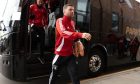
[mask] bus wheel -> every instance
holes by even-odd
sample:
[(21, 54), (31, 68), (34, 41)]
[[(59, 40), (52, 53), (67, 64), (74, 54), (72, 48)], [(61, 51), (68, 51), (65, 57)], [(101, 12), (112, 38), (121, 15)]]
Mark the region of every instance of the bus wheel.
[(99, 50), (96, 50), (92, 51), (92, 52), (89, 57), (88, 60), (88, 74), (91, 75), (97, 75), (102, 72), (105, 68), (105, 57), (103, 52)]

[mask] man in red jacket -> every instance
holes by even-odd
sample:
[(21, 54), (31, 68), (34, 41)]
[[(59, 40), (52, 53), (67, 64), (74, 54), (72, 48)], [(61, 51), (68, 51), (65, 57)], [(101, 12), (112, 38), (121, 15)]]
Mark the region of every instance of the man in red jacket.
[[(45, 31), (44, 29), (46, 25), (47, 27), (48, 23), (48, 14), (46, 9), (44, 5), (44, 0), (36, 0), (36, 3), (31, 5), (30, 8), (29, 13), (30, 11), (30, 15), (29, 24), (31, 25), (31, 29), (34, 31), (31, 31), (32, 39), (32, 48), (37, 45), (35, 44), (38, 42), (40, 43), (40, 57), (38, 57), (38, 58), (43, 65), (44, 61), (43, 59), (44, 53), (45, 39)], [(38, 36), (39, 40), (39, 41), (35, 41), (38, 39), (36, 39)]]
[(84, 33), (76, 32), (75, 29), (75, 25), (73, 20), (72, 19), (74, 15), (74, 6), (70, 4), (66, 4), (65, 6), (64, 4), (63, 10), (64, 16), (61, 18), (57, 19), (56, 24), (56, 37), (55, 50), (55, 54), (56, 54), (53, 60), (52, 65), (52, 72), (49, 79), (49, 84), (56, 84), (55, 81), (56, 78), (59, 70), (63, 67), (66, 66), (71, 79), (73, 84), (80, 84), (80, 80), (79, 79), (76, 70), (77, 72), (76, 56), (73, 55), (73, 47), (74, 41), (78, 39), (83, 38), (87, 40), (90, 40), (91, 39), (91, 35), (88, 33)]

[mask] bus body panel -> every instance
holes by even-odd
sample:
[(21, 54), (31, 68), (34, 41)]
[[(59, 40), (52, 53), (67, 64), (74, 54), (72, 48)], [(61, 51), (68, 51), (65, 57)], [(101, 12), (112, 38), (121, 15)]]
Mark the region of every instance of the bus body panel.
[[(135, 8), (130, 8), (127, 4), (126, 2), (120, 2), (117, 0), (64, 0), (60, 0), (59, 4), (55, 5), (57, 4), (53, 3), (57, 0), (53, 0), (50, 5), (57, 8), (55, 8), (51, 9), (58, 15), (56, 15), (56, 19), (62, 16), (62, 9), (64, 4), (68, 2), (69, 3), (74, 4), (75, 8), (75, 15), (74, 19), (76, 23), (76, 29), (77, 29), (82, 32), (89, 32), (92, 36), (92, 38), (90, 42), (86, 41), (87, 40), (81, 39), (81, 40), (85, 47), (85, 57), (81, 57), (77, 59), (79, 73), (81, 76), (88, 73), (89, 71), (89, 61), (88, 61), (94, 50), (99, 50), (103, 55), (105, 60), (104, 64), (108, 67), (109, 66), (113, 66), (130, 63), (135, 62), (136, 62), (136, 58), (138, 57), (137, 53), (140, 52), (138, 49), (140, 44), (139, 39), (139, 27), (140, 13), (138, 9), (138, 3), (134, 1), (130, 0), (132, 5), (133, 4)], [(53, 59), (54, 55), (54, 48), (51, 46), (54, 46), (54, 42), (50, 43), (51, 47), (46, 46), (45, 54), (47, 63), (43, 65), (35, 58), (39, 55), (39, 51), (37, 46), (36, 50), (31, 49), (31, 46), (32, 47), (30, 43), (32, 39), (30, 36), (30, 28), (28, 24), (29, 14), (29, 8), (30, 4), (34, 2), (34, 0), (30, 1), (31, 0), (23, 0), (23, 2), (20, 2), (21, 16), (20, 20), (12, 22), (15, 26), (9, 27), (5, 27), (13, 30), (7, 32), (4, 34), (1, 33), (5, 31), (0, 31), (0, 53), (1, 71), (3, 75), (11, 79), (16, 80), (20, 80), (25, 81), (25, 80), (44, 75), (49, 75), (51, 70), (51, 63)], [(49, 36), (53, 38), (51, 38), (51, 42), (54, 41), (55, 37), (55, 28), (51, 28)]]

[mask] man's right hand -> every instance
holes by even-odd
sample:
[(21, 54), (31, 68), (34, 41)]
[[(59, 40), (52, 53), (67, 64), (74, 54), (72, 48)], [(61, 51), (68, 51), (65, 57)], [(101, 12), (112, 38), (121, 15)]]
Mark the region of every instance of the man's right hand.
[(90, 39), (91, 41), (91, 34), (87, 33), (83, 33), (82, 38), (83, 38), (89, 41)]

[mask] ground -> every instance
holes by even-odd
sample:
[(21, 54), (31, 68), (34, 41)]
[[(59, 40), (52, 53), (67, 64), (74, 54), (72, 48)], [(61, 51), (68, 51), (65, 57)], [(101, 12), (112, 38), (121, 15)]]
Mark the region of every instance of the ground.
[[(81, 84), (139, 84), (140, 82), (140, 78), (139, 80), (140, 76), (140, 67), (137, 67), (135, 68), (124, 70), (119, 71), (111, 73), (107, 74), (109, 73), (96, 77), (89, 78), (83, 79), (81, 80)], [(38, 79), (30, 80), (32, 81), (22, 82), (17, 82), (10, 80), (6, 78), (1, 74), (0, 75), (0, 83), (3, 84), (48, 84), (48, 77)], [(70, 84), (72, 83), (68, 82), (67, 83), (62, 79), (61, 78), (58, 82), (58, 84)]]

